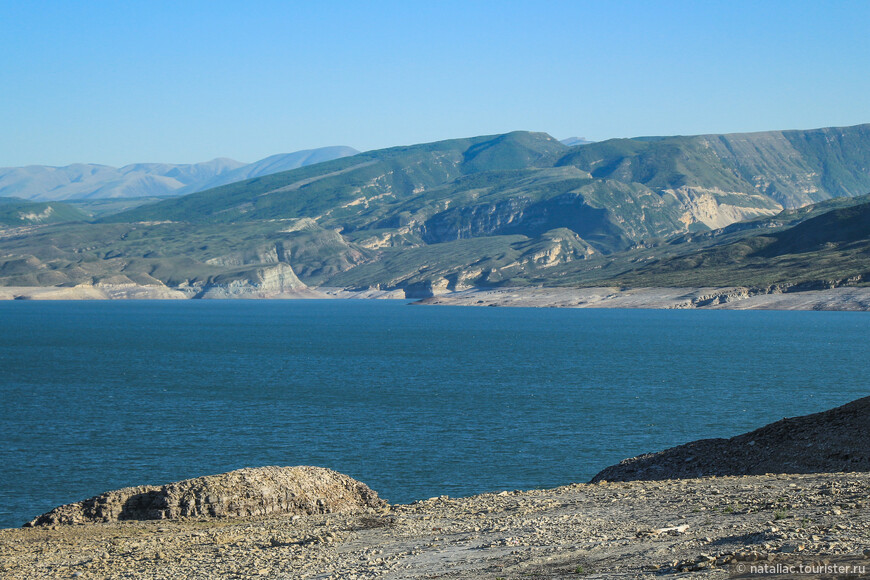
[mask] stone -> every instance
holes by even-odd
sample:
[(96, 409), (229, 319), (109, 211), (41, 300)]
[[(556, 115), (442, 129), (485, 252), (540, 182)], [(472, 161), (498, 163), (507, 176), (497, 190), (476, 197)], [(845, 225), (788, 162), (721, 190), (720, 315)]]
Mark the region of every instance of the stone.
[(185, 517), (233, 517), (276, 514), (306, 515), (337, 512), (349, 512), (382, 507), (387, 503), (365, 484), (332, 470), (312, 466), (271, 467), (246, 468), (222, 474), (190, 479), (159, 486), (141, 486), (111, 491), (89, 499), (59, 507), (32, 520), (25, 527), (137, 520), (173, 520)]

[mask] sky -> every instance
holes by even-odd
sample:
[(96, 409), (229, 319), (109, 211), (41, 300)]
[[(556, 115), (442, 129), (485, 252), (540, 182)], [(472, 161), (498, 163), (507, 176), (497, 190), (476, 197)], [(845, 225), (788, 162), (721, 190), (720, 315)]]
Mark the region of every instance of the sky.
[(0, 0), (0, 166), (86, 162), (119, 166), (135, 162), (192, 163), (225, 156), (248, 163), (273, 154), (332, 145), (347, 145), (363, 150), (518, 130), (544, 131), (559, 139), (579, 135), (593, 140), (646, 135), (700, 134), (841, 126), (870, 122), (870, 1), (582, 1), (329, 1), (78, 1)]

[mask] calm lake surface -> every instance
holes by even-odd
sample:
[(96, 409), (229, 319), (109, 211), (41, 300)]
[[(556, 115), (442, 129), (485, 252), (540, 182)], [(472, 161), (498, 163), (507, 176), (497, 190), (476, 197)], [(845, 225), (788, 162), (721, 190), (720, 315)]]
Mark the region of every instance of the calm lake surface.
[(410, 306), (398, 301), (210, 301), (0, 302), (0, 527), (15, 527), (56, 506), (124, 486), (161, 483), (249, 466), (310, 464), (332, 468), (362, 480), (391, 502), (406, 502), (443, 494), (455, 496), (508, 489), (546, 487), (588, 480), (601, 469), (624, 458), (705, 437), (729, 437), (778, 419), (824, 410), (870, 394), (870, 317), (867, 313), (530, 309)]

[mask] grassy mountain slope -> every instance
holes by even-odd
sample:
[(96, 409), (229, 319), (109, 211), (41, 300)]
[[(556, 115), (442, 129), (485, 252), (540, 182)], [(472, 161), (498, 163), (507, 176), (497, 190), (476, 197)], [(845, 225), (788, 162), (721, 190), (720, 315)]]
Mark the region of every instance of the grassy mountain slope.
[[(853, 198), (870, 179), (866, 157), (870, 148), (868, 127), (711, 136), (620, 139), (569, 148), (543, 133), (518, 132), (371, 151), (136, 207), (90, 205), (96, 223), (40, 226), (23, 232), (0, 232), (0, 285), (22, 285), (114, 283), (161, 283), (177, 287), (262, 279), (264, 270), (293, 271), (305, 284), (350, 287), (406, 288), (422, 293), (473, 286), (538, 284), (717, 285), (781, 283), (790, 280), (827, 280), (853, 278), (865, 272), (867, 226), (860, 209), (869, 199)], [(816, 199), (828, 200), (814, 206), (783, 210)]]
[(656, 191), (707, 192), (719, 200), (729, 195), (753, 195), (761, 207), (767, 207), (764, 197), (786, 207), (797, 207), (835, 197), (862, 195), (870, 190), (870, 125), (802, 131), (780, 131), (756, 133), (661, 138), (652, 140), (611, 140), (574, 149), (558, 162), (563, 165), (574, 165), (597, 176), (642, 183)]
[(454, 140), (374, 151), (226, 186), (113, 216), (112, 221), (175, 220), (221, 223), (292, 217), (316, 218), (326, 225), (348, 222), (352, 227), (384, 215), (373, 207), (403, 200), (462, 176), (490, 171), (523, 169), (539, 164), (552, 164), (551, 158), (568, 148), (545, 134), (518, 132), (505, 135)]
[[(809, 131), (787, 131), (782, 133), (796, 149), (817, 172), (817, 178), (820, 185), (820, 190), (830, 197), (852, 196), (861, 195), (870, 191), (870, 148), (866, 145), (870, 139), (870, 123), (853, 127), (820, 129)], [(813, 197), (814, 202), (820, 200)]]
[(638, 268), (632, 268), (614, 277), (615, 283), (631, 286), (726, 286), (737, 285), (754, 287), (805, 284), (821, 287), (834, 286), (846, 283), (870, 283), (870, 201), (849, 207), (832, 209), (787, 227), (761, 235), (747, 235), (751, 230), (744, 231), (744, 236), (733, 241), (698, 251), (692, 244), (680, 249), (684, 253), (673, 257), (664, 256)]
[(0, 226), (38, 225), (76, 221), (80, 221), (90, 218), (87, 213), (77, 208), (67, 204), (58, 202), (46, 203), (32, 202), (16, 198), (0, 197)]
[(49, 226), (17, 235), (11, 232), (0, 240), (0, 286), (67, 286), (98, 283), (125, 284), (165, 284), (171, 286), (200, 285), (247, 279), (253, 271), (283, 263), (302, 262), (299, 271), (308, 277), (322, 279), (367, 260), (371, 253), (346, 242), (337, 233), (311, 225), (300, 227), (294, 222), (255, 222), (222, 229), (200, 224), (168, 223), (136, 224), (76, 224)]
[[(622, 249), (643, 238), (667, 236), (687, 229), (677, 200), (661, 197), (641, 184), (599, 180), (574, 167), (555, 167), (556, 161), (569, 149), (545, 134), (517, 132), (504, 135), (457, 140), (377, 151), (228, 186), (139, 208), (109, 217), (106, 221), (183, 221), (224, 223), (292, 217), (315, 219), (322, 227), (340, 229), (343, 234), (371, 231), (376, 239), (367, 242), (359, 235), (355, 236), (364, 244), (415, 245), (488, 236), (520, 234), (535, 238), (550, 230), (565, 227), (586, 238), (601, 251), (610, 252)], [(393, 230), (392, 239), (383, 241), (384, 230)]]
[(81, 210), (92, 220), (129, 210), (139, 206), (161, 201), (165, 198), (153, 197), (133, 197), (129, 198), (110, 198), (88, 199), (76, 199), (63, 202)]

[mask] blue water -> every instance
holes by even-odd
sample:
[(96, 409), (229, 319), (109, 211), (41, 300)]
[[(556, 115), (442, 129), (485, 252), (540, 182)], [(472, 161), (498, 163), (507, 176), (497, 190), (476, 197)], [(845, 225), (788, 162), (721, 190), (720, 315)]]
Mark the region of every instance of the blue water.
[(18, 526), (53, 507), (123, 486), (171, 481), (248, 466), (310, 464), (333, 468), (364, 481), (393, 503), (444, 494), (454, 496), (506, 489), (547, 487), (585, 480), (622, 458), (704, 437), (732, 436), (781, 418), (823, 410), (870, 394), (870, 315), (863, 313), (526, 309), (409, 306), (395, 301), (123, 301), (114, 302), (0, 302), (0, 527)]

